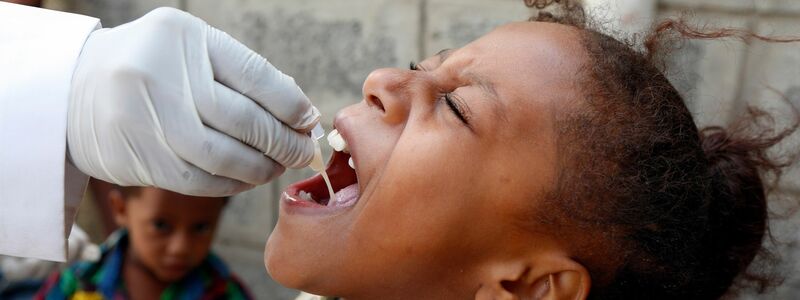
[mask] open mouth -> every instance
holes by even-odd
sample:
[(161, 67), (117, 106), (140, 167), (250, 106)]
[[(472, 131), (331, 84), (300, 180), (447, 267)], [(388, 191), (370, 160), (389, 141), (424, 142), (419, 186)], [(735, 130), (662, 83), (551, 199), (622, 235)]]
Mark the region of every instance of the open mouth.
[(358, 181), (356, 172), (354, 168), (350, 166), (351, 155), (347, 153), (338, 151), (333, 153), (332, 157), (327, 167), (326, 171), (334, 191), (335, 196), (332, 199), (322, 176), (319, 174), (305, 180), (300, 181), (287, 187), (284, 197), (289, 204), (301, 206), (322, 208), (323, 207), (348, 207), (353, 205), (358, 201), (360, 194)]

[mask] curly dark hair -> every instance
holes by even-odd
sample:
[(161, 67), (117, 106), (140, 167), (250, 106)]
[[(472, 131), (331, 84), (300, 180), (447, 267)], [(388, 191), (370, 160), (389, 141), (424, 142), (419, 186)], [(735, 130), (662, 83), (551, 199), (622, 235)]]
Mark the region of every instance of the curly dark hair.
[(792, 157), (770, 157), (766, 151), (796, 130), (799, 121), (777, 133), (769, 115), (753, 108), (740, 121), (729, 126), (698, 129), (682, 97), (665, 76), (663, 62), (674, 42), (684, 38), (696, 39), (739, 38), (744, 40), (757, 39), (772, 42), (794, 42), (800, 40), (764, 37), (742, 30), (724, 29), (707, 32), (696, 31), (684, 21), (671, 19), (658, 24), (643, 40), (639, 51), (633, 41), (621, 41), (594, 28), (579, 2), (566, 0), (524, 0), (527, 6), (542, 9), (530, 21), (561, 23), (578, 28), (589, 60), (576, 80), (585, 92), (577, 107), (557, 117), (557, 142), (560, 153), (556, 186), (547, 198), (553, 208), (543, 221), (583, 238), (570, 239), (576, 249), (575, 256), (588, 270), (593, 281), (589, 299), (717, 299), (724, 296), (736, 280), (750, 280), (761, 291), (776, 282), (774, 277), (747, 273), (748, 266), (763, 249), (762, 243), (768, 233), (767, 193), (771, 190), (765, 178), (778, 178), (782, 168), (795, 161)]

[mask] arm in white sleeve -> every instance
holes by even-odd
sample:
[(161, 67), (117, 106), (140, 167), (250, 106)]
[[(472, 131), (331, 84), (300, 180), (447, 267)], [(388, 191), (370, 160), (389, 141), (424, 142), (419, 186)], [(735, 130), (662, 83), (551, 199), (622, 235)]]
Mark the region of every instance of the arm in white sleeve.
[(74, 220), (75, 209), (82, 196), (87, 177), (66, 161), (66, 121), (71, 78), (79, 55), (87, 36), (101, 25), (96, 18), (0, 2), (0, 87), (0, 254), (63, 261), (67, 259), (67, 239)]
[[(45, 280), (48, 275), (65, 267), (65, 264), (31, 258), (4, 256), (0, 255), (0, 276), (2, 280), (11, 283), (28, 280)], [(69, 254), (66, 262), (69, 264), (80, 261), (97, 261), (100, 257), (101, 252), (99, 246), (92, 243), (87, 233), (76, 225), (72, 229), (68, 242)]]

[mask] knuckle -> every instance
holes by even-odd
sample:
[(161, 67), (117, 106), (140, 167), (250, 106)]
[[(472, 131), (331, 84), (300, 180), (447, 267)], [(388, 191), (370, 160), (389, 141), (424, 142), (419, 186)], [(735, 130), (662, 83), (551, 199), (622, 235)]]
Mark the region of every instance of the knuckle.
[(145, 17), (148, 21), (156, 24), (165, 25), (169, 25), (175, 21), (184, 18), (186, 13), (178, 9), (170, 7), (158, 7), (145, 15)]
[(142, 19), (146, 22), (143, 22), (150, 30), (153, 35), (169, 35), (174, 36), (180, 34), (189, 26), (198, 20), (200, 20), (188, 13), (172, 7), (159, 7), (147, 14)]

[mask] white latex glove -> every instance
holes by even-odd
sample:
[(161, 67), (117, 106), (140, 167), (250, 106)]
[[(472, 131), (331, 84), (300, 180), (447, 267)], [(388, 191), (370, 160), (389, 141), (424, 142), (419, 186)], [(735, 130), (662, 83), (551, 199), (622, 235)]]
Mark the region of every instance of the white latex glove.
[(83, 49), (73, 78), (68, 117), (68, 146), (71, 159), (78, 168), (90, 176), (127, 186), (155, 186), (190, 195), (217, 196), (230, 195), (264, 183), (281, 174), (285, 167), (300, 168), (310, 164), (314, 152), (311, 138), (305, 133), (318, 123), (319, 113), (290, 76), (281, 73), (263, 58), (228, 35), (185, 12), (170, 8), (159, 8), (132, 22), (113, 28), (95, 31), (88, 38)]

